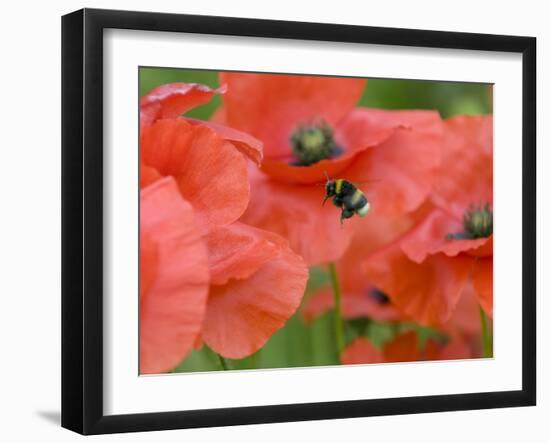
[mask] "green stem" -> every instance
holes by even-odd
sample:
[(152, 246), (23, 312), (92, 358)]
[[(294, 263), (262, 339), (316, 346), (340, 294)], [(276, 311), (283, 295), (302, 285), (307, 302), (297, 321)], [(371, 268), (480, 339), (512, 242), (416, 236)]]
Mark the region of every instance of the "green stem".
[(227, 362), (224, 357), (223, 357), (219, 354), (217, 354), (219, 361), (219, 362), (221, 366), (224, 371), (230, 370), (229, 366)]
[(334, 263), (329, 263), (329, 269), (333, 292), (334, 304), (334, 324), (336, 340), (337, 349), (339, 358), (345, 347), (344, 334), (344, 326), (342, 318), (341, 299), (341, 290), (337, 272), (336, 267)]
[(249, 368), (252, 369), (257, 369), (258, 367), (259, 356), (261, 349), (260, 349), (249, 357)]
[(480, 305), (480, 316), (482, 333), (483, 347), (483, 356), (486, 358), (491, 358), (493, 353), (492, 350), (492, 339), (489, 332), (488, 323), (488, 319), (486, 313)]

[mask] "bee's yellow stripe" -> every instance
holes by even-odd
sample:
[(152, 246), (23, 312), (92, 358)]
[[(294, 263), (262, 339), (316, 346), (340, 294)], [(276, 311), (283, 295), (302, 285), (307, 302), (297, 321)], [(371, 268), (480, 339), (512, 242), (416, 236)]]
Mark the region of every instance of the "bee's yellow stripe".
[(363, 194), (363, 192), (359, 190), (356, 190), (353, 195), (351, 201), (352, 204), (356, 204), (361, 198)]
[(343, 182), (343, 179), (337, 179), (336, 182), (336, 189), (335, 187), (336, 194), (339, 194), (341, 190)]

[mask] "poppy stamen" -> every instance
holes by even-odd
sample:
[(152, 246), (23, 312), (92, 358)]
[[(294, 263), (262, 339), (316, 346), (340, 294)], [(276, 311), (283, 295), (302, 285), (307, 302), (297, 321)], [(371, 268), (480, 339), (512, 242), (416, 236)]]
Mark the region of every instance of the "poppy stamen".
[(335, 157), (341, 154), (342, 150), (335, 141), (332, 128), (323, 119), (320, 122), (303, 124), (298, 126), (292, 134), (290, 140), (294, 155), (297, 159), (293, 164), (297, 166), (308, 166), (316, 163), (321, 160)]
[(464, 232), (447, 235), (447, 239), (471, 239), (486, 238), (493, 234), (493, 212), (491, 206), (487, 203), (483, 206), (476, 206), (472, 205), (468, 211), (464, 214), (463, 219)]

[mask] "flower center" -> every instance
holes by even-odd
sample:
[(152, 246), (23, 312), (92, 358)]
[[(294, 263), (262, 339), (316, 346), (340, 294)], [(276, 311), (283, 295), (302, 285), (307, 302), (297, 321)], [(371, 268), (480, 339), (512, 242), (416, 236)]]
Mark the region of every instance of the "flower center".
[(464, 233), (448, 234), (447, 239), (476, 239), (489, 237), (493, 232), (493, 210), (487, 202), (484, 206), (471, 206), (469, 210), (463, 216)]
[(472, 207), (464, 216), (463, 221), (465, 232), (472, 239), (488, 237), (493, 234), (493, 213), (491, 208), (488, 203), (483, 207)]
[(342, 151), (335, 141), (332, 128), (324, 120), (317, 123), (310, 123), (299, 125), (291, 135), (290, 140), (296, 161), (292, 164), (299, 166), (308, 166), (316, 163), (321, 160), (338, 156)]

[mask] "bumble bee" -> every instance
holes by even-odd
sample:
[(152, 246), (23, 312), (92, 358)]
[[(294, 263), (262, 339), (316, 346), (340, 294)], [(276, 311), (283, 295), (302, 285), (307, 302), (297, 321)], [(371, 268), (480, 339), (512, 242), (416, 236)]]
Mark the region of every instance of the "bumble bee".
[(342, 209), (340, 219), (340, 221), (343, 225), (343, 220), (350, 218), (355, 214), (359, 215), (361, 217), (365, 216), (371, 207), (364, 193), (360, 190), (350, 181), (343, 179), (339, 179), (331, 180), (327, 175), (327, 181), (325, 185), (325, 192), (326, 192), (323, 204), (331, 197), (334, 205)]

